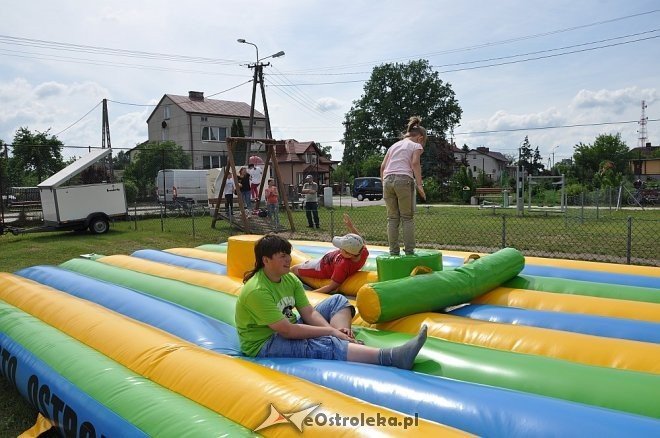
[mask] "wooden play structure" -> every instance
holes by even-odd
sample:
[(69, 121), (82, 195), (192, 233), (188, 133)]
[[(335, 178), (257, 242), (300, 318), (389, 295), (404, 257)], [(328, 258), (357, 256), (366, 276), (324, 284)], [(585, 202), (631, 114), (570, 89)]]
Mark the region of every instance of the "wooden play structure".
[(247, 232), (258, 232), (263, 233), (264, 223), (253, 216), (248, 221), (245, 205), (241, 196), (237, 196), (239, 205), (240, 221), (234, 221), (233, 214), (230, 216), (221, 213), (220, 205), (224, 200), (224, 191), (229, 171), (236, 179), (237, 173), (235, 163), (234, 152), (237, 142), (259, 142), (265, 145), (266, 149), (266, 155), (262, 177), (259, 188), (259, 195), (257, 199), (255, 209), (258, 209), (260, 201), (268, 175), (269, 165), (273, 167), (281, 203), (286, 212), (291, 232), (296, 230), (295, 228), (290, 206), (287, 197), (287, 193), (282, 183), (282, 178), (276, 157), (276, 153), (275, 149), (277, 145), (284, 145), (284, 141), (280, 140), (245, 137), (227, 137), (228, 158), (215, 206), (212, 216), (212, 228), (214, 228), (218, 219), (226, 219), (230, 221), (241, 230)]

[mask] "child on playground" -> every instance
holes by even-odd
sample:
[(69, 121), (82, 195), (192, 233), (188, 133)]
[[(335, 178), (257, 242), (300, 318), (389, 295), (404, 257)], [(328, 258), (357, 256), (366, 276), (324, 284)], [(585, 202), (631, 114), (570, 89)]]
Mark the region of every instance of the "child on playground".
[[(366, 346), (356, 342), (351, 327), (352, 318), (355, 314), (355, 309), (343, 295), (333, 295), (319, 304), (315, 308), (310, 305), (300, 280), (290, 273), (291, 253), (292, 247), (289, 241), (277, 235), (269, 234), (258, 240), (255, 246), (255, 267), (245, 275), (244, 284), (236, 304), (235, 319), (241, 347), (244, 354), (253, 357), (285, 357), (339, 360), (392, 366), (408, 370), (412, 368), (415, 358), (426, 340), (428, 330), (424, 325), (416, 336), (401, 346), (381, 349)], [(294, 307), (301, 316), (299, 318), (293, 313)]]
[(272, 225), (279, 228), (279, 195), (277, 187), (273, 178), (268, 179), (268, 186), (265, 190), (265, 194), (268, 212), (269, 217)]
[(364, 265), (368, 257), (369, 253), (366, 247), (364, 240), (356, 229), (349, 215), (344, 213), (343, 218), (345, 225), (351, 233), (341, 236), (337, 236), (332, 239), (332, 243), (337, 249), (327, 253), (322, 258), (315, 260), (310, 260), (298, 265), (291, 267), (291, 271), (296, 275), (300, 277), (308, 277), (320, 279), (331, 279), (330, 283), (320, 288), (315, 290), (315, 292), (328, 293), (335, 291), (347, 278), (361, 269)]

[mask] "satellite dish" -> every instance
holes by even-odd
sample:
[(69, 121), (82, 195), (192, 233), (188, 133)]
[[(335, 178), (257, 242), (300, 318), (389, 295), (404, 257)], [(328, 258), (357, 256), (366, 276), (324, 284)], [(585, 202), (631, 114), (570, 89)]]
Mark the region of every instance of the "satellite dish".
[(165, 128), (167, 127), (167, 123), (166, 121), (162, 121), (161, 126), (163, 127), (161, 128)]

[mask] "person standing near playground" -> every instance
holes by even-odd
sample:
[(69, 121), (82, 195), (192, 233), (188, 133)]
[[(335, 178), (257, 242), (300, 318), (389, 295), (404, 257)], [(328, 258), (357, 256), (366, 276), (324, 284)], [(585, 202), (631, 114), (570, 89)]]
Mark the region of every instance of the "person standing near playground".
[[(290, 272), (291, 254), (292, 247), (289, 241), (277, 235), (269, 234), (258, 240), (254, 248), (255, 260), (254, 269), (246, 273), (243, 286), (236, 303), (235, 320), (242, 352), (250, 357), (285, 357), (339, 360), (376, 364), (410, 370), (427, 337), (427, 329), (425, 324), (416, 336), (404, 344), (397, 347), (379, 349), (356, 343), (350, 324), (356, 311), (343, 295), (333, 295), (319, 304), (315, 308), (310, 305), (300, 280)], [(293, 313), (294, 307), (301, 316), (299, 318)]]
[(305, 196), (305, 209), (309, 228), (320, 228), (318, 212), (318, 184), (313, 181), (312, 175), (306, 175), (305, 182), (301, 191)]
[(225, 209), (227, 217), (231, 220), (233, 213), (233, 197), (235, 190), (235, 184), (231, 172), (228, 171), (223, 194), (225, 199)]
[(337, 236), (332, 239), (332, 243), (337, 249), (329, 252), (319, 259), (306, 261), (306, 262), (291, 267), (291, 271), (298, 277), (308, 277), (320, 279), (331, 279), (330, 283), (317, 289), (313, 292), (326, 293), (334, 292), (349, 277), (361, 269), (365, 264), (369, 254), (364, 241), (355, 227), (349, 215), (344, 213), (343, 218), (344, 222), (350, 233), (343, 236)]
[(244, 208), (250, 211), (251, 209), (251, 204), (250, 195), (251, 191), (250, 182), (250, 176), (247, 171), (245, 167), (241, 167), (239, 171), (238, 179), (237, 183), (244, 203)]
[(259, 199), (259, 188), (263, 174), (263, 172), (261, 168), (250, 163), (247, 171), (250, 176), (251, 199), (255, 202)]
[(271, 224), (277, 228), (280, 226), (279, 219), (279, 196), (278, 189), (273, 178), (268, 179), (268, 186), (265, 190), (265, 194), (268, 212)]
[(381, 165), (380, 172), (384, 187), (384, 197), (387, 213), (388, 226), (387, 231), (390, 254), (394, 256), (400, 255), (399, 236), (399, 226), (401, 225), (403, 235), (404, 251), (406, 255), (413, 255), (415, 247), (414, 226), (414, 211), (415, 187), (423, 201), (426, 197), (423, 187), (420, 159), (427, 137), (425, 128), (420, 125), (421, 121), (419, 117), (413, 116), (409, 120), (404, 138), (393, 145), (389, 148)]

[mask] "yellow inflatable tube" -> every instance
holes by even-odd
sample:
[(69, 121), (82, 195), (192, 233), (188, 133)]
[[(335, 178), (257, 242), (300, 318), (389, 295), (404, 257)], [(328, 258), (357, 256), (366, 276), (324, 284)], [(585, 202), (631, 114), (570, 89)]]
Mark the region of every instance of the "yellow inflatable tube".
[(181, 247), (179, 248), (172, 248), (164, 250), (166, 252), (182, 256), (210, 261), (223, 265), (227, 265), (227, 254), (209, 251), (206, 251), (194, 248), (189, 248)]
[(483, 295), (474, 299), (472, 303), (486, 304), (549, 311), (590, 314), (603, 316), (623, 318), (654, 322), (660, 322), (660, 304), (589, 296), (562, 294), (511, 288), (498, 287)]
[(541, 355), (585, 364), (660, 374), (660, 345), (634, 341), (588, 335), (541, 328), (494, 323), (448, 315), (433, 313), (420, 313), (393, 321), (370, 326), (382, 330), (389, 330), (414, 334), (422, 324), (428, 325), (428, 335), (449, 341), (520, 353)]
[[(125, 317), (97, 305), (11, 274), (0, 273), (0, 299), (25, 311), (102, 353), (132, 370), (167, 388), (179, 393), (250, 429), (256, 429), (268, 416), (271, 403), (281, 412), (295, 412), (320, 403), (317, 413), (322, 411), (328, 418), (336, 416), (359, 417), (363, 412), (366, 417), (393, 417), (403, 425), (404, 415), (360, 401), (306, 381), (277, 372), (246, 361), (210, 352), (150, 326)], [(461, 431), (423, 420), (418, 420), (418, 425), (409, 431), (391, 427), (384, 430), (374, 426), (348, 426), (315, 425), (303, 429), (303, 435), (336, 437), (345, 434), (368, 437), (387, 434), (403, 436), (412, 432), (420, 436), (466, 436)], [(267, 436), (292, 436), (298, 431), (288, 424), (261, 430)]]

